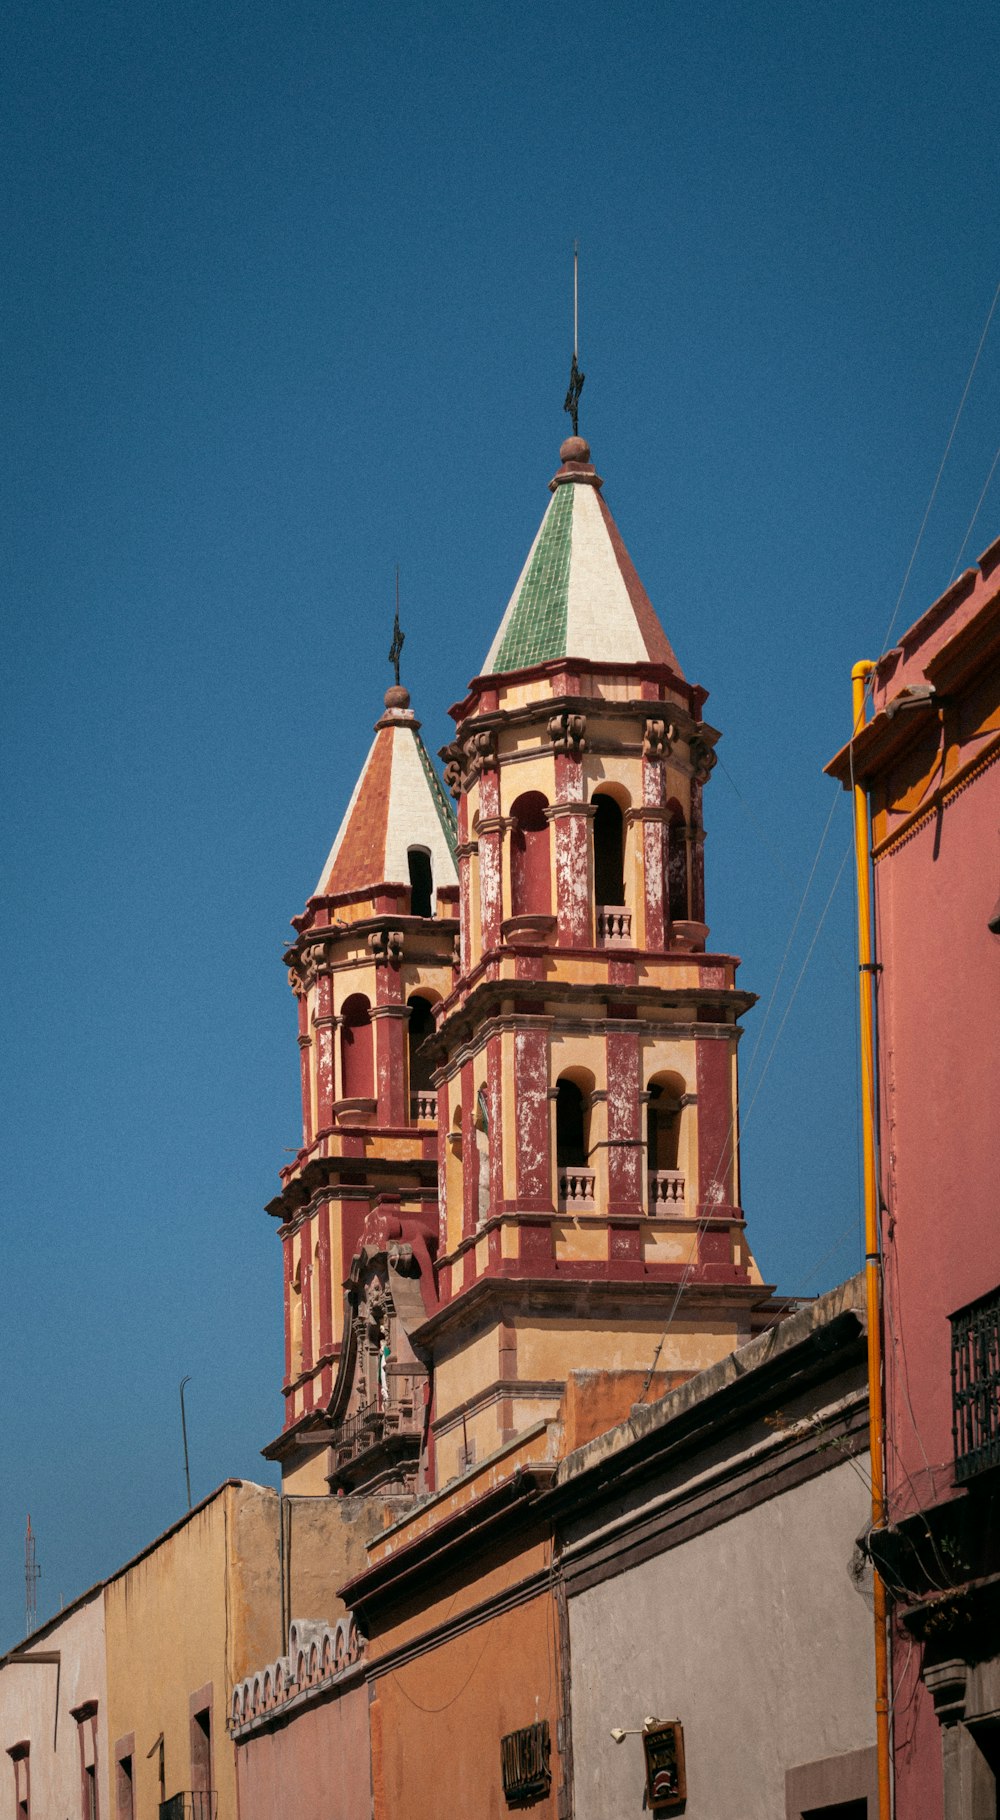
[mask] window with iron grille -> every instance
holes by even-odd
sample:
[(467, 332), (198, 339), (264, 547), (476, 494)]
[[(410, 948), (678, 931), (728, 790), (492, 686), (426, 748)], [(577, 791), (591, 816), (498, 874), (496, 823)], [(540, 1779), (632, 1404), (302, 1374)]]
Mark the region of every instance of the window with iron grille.
[(956, 1479), (961, 1484), (990, 1468), (1000, 1466), (1000, 1287), (951, 1315), (953, 1431)]

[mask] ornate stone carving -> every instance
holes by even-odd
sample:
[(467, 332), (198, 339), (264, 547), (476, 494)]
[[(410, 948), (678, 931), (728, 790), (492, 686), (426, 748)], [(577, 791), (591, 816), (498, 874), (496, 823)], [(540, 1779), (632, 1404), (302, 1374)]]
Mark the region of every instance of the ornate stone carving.
[(439, 754), (444, 762), (444, 783), (455, 800), (461, 796), (466, 766), (466, 759), (462, 746), (456, 741), (441, 749)]
[(492, 729), (486, 728), (472, 733), (464, 742), (464, 751), (470, 780), (478, 776), (482, 771), (496, 768), (498, 761), (496, 734)]
[(574, 713), (565, 710), (549, 719), (548, 729), (554, 750), (578, 759), (586, 749), (586, 715)]
[(689, 745), (690, 759), (694, 777), (698, 783), (704, 784), (718, 761), (716, 755), (709, 743), (701, 735), (697, 734), (691, 738)]
[(368, 946), (376, 965), (398, 965), (402, 956), (404, 941), (403, 931), (380, 928), (370, 933), (368, 937)]
[(654, 762), (660, 762), (668, 756), (677, 738), (677, 729), (673, 724), (658, 718), (646, 718), (644, 728), (642, 754), (644, 759)]

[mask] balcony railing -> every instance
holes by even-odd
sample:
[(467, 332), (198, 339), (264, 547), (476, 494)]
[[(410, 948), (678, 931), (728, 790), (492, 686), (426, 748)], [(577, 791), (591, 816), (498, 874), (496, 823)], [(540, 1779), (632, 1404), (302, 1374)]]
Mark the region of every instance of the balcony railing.
[(596, 1203), (596, 1171), (585, 1167), (563, 1166), (558, 1169), (558, 1192), (560, 1209), (569, 1212), (593, 1211)]
[(989, 1468), (1000, 1466), (1000, 1287), (950, 1316), (952, 1332), (951, 1374), (952, 1378), (953, 1432), (956, 1480), (962, 1484)]
[(686, 1188), (684, 1171), (675, 1170), (649, 1171), (648, 1180), (648, 1206), (650, 1215), (683, 1215), (686, 1211)]
[(630, 948), (632, 944), (632, 911), (624, 906), (606, 906), (598, 905), (597, 910), (597, 945), (601, 948)]
[(414, 1092), (411, 1096), (411, 1119), (412, 1123), (436, 1122), (438, 1105), (436, 1091), (432, 1090)]
[(159, 1804), (159, 1820), (216, 1820), (218, 1809), (218, 1796), (215, 1790), (179, 1792)]
[(412, 1402), (391, 1402), (383, 1408), (372, 1407), (358, 1411), (335, 1429), (331, 1442), (331, 1446), (339, 1464), (345, 1464), (376, 1446), (393, 1434), (410, 1432), (416, 1428)]

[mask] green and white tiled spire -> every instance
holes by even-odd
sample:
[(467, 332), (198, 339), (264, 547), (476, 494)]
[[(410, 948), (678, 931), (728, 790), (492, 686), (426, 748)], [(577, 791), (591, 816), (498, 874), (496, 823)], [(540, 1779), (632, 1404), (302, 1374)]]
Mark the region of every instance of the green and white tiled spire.
[(550, 483), (553, 495), (481, 673), (511, 672), (565, 657), (622, 665), (655, 663), (667, 666), (683, 681), (681, 669), (600, 492), (602, 483), (591, 463), (589, 446), (581, 437), (570, 437), (561, 448), (562, 467)]

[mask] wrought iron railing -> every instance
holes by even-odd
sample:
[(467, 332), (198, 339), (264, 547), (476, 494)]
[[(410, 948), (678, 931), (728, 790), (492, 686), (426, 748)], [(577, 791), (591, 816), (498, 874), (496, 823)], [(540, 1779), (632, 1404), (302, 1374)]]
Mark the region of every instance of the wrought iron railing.
[(179, 1792), (159, 1804), (159, 1820), (217, 1820), (218, 1794), (213, 1790)]
[(952, 1335), (951, 1365), (954, 1451), (956, 1479), (961, 1484), (990, 1468), (1000, 1466), (1000, 1287), (950, 1316)]
[(335, 1429), (331, 1441), (332, 1450), (342, 1462), (358, 1456), (383, 1441), (387, 1436), (402, 1432), (410, 1432), (415, 1426), (413, 1406), (410, 1401), (391, 1402), (382, 1408), (373, 1406), (358, 1411)]
[(631, 928), (632, 924), (631, 910), (623, 906), (613, 906), (599, 905), (597, 909), (597, 946), (604, 948), (623, 948), (632, 946)]

